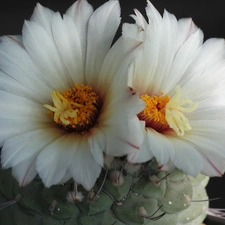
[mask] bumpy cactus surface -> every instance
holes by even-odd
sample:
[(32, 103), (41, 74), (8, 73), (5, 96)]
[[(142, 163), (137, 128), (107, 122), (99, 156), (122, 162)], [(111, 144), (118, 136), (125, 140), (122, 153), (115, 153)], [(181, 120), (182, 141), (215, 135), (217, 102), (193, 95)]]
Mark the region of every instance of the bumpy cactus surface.
[[(45, 188), (41, 181), (38, 177), (25, 187), (21, 188), (11, 175), (11, 170), (0, 170), (0, 203), (11, 202), (16, 203), (4, 208), (0, 212), (0, 224), (3, 225), (105, 225), (140, 225), (144, 224), (149, 225), (199, 225), (204, 220), (208, 206), (208, 201), (199, 201), (208, 199), (205, 188), (209, 178), (201, 175), (196, 178), (191, 177), (179, 170), (175, 170), (169, 174), (158, 170), (157, 163), (153, 160), (147, 163), (140, 165), (133, 165), (125, 164), (120, 159), (116, 159), (112, 169), (104, 170), (92, 190), (88, 192), (78, 185), (74, 193), (74, 184), (72, 180), (64, 184), (52, 186), (51, 188)], [(79, 197), (80, 191), (84, 197)]]

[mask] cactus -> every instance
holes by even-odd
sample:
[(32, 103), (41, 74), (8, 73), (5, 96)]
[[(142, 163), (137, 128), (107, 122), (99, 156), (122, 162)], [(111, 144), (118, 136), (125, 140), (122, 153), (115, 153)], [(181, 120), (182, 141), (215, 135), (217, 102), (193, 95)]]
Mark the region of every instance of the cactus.
[[(10, 169), (0, 171), (0, 199), (1, 205), (8, 201), (10, 206), (3, 208), (0, 212), (0, 218), (1, 224), (14, 225), (30, 225), (32, 220), (32, 225), (112, 225), (161, 225), (165, 224), (176, 225), (199, 225), (204, 220), (208, 206), (207, 196), (205, 188), (209, 178), (200, 174), (196, 178), (192, 177), (177, 169), (169, 174), (159, 170), (155, 159), (141, 165), (133, 165), (126, 163), (125, 164), (121, 158), (115, 159), (111, 169), (103, 169), (101, 174), (92, 190), (88, 192), (79, 185), (74, 184), (72, 180), (62, 185), (55, 185), (49, 188), (45, 188), (38, 176), (28, 185), (23, 188), (19, 187), (17, 183), (11, 175)], [(16, 203), (11, 205), (10, 203)]]

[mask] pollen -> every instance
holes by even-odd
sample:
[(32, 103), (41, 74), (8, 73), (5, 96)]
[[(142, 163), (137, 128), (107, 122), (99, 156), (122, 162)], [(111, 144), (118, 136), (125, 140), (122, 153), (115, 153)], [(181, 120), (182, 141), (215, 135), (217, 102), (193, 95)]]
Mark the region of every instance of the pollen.
[(138, 114), (138, 119), (145, 121), (146, 126), (154, 129), (159, 132), (163, 132), (165, 130), (169, 128), (174, 130), (178, 136), (183, 136), (185, 132), (192, 129), (187, 118), (187, 117), (184, 115), (193, 111), (197, 108), (197, 104), (191, 101), (190, 99), (186, 98), (181, 99), (181, 90), (180, 86), (176, 86), (175, 90), (175, 94), (174, 94), (171, 99), (169, 95), (164, 95), (161, 91), (160, 95), (151, 95), (145, 94), (139, 97), (147, 104), (145, 108), (142, 112)]
[(80, 85), (75, 84), (73, 88), (69, 88), (65, 91), (60, 92), (57, 90), (52, 91), (51, 95), (53, 104), (53, 106), (46, 104), (42, 105), (50, 111), (46, 112), (51, 115), (56, 123), (64, 127), (66, 130), (74, 132), (83, 132), (87, 131), (96, 124), (97, 119), (99, 114), (100, 107), (100, 103), (98, 95), (94, 92), (90, 86)]
[(165, 117), (165, 108), (166, 104), (170, 101), (170, 99), (168, 95), (164, 95), (161, 92), (159, 96), (155, 95), (150, 96), (147, 94), (145, 94), (139, 97), (146, 103), (146, 106), (144, 110), (140, 113), (138, 114), (138, 118), (146, 122), (146, 127), (150, 127), (159, 131), (163, 128), (168, 126), (168, 124)]

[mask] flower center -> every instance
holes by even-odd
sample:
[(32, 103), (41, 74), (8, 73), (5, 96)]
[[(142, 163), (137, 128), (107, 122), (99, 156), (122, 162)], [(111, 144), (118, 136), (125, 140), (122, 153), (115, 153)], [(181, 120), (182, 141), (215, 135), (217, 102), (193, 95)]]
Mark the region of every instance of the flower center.
[(150, 96), (146, 94), (139, 97), (146, 103), (146, 107), (142, 112), (138, 114), (138, 118), (146, 122), (146, 127), (150, 127), (154, 129), (159, 132), (162, 132), (167, 129), (170, 128), (174, 130), (178, 136), (183, 136), (185, 132), (191, 130), (191, 127), (188, 120), (182, 112), (186, 113), (194, 111), (197, 107), (197, 104), (188, 99), (180, 99), (181, 90), (179, 86), (176, 86), (174, 95), (171, 99), (168, 95), (164, 95), (161, 92), (159, 96), (154, 95)]
[(96, 124), (96, 121), (99, 114), (100, 104), (99, 98), (97, 94), (92, 90), (92, 87), (83, 85), (79, 85), (75, 84), (73, 88), (68, 88), (67, 91), (63, 91), (60, 93), (57, 89), (51, 93), (52, 99), (54, 106), (46, 104), (42, 105), (46, 108), (49, 109), (48, 113), (52, 115), (56, 123), (62, 126), (69, 131), (74, 132), (79, 132), (79, 133), (87, 131)]
[(138, 118), (143, 121), (145, 121), (146, 127), (150, 127), (154, 129), (159, 132), (161, 132), (167, 128), (168, 128), (168, 124), (165, 117), (165, 107), (167, 103), (168, 103), (170, 99), (168, 95), (163, 95), (163, 93), (162, 92), (159, 96), (155, 95), (150, 96), (147, 94), (145, 94), (139, 97), (146, 103), (146, 106), (144, 110), (138, 114)]

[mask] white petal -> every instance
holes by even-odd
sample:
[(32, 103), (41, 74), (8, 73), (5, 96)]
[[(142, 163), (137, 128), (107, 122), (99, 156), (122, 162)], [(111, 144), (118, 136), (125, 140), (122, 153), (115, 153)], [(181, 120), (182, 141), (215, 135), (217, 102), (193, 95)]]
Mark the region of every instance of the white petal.
[[(221, 127), (224, 131), (224, 123), (220, 121), (217, 122), (217, 128), (215, 123), (211, 123), (214, 124), (209, 128), (207, 125), (207, 120), (204, 127), (204, 125), (201, 126), (199, 122), (194, 128), (194, 129), (198, 129), (199, 126), (204, 129), (205, 127), (205, 132), (196, 130), (197, 131), (189, 132), (187, 136), (182, 137), (197, 149), (202, 156), (203, 157), (204, 167), (201, 172), (209, 176), (220, 176), (224, 173), (225, 169), (225, 160), (224, 139), (222, 134), (225, 132), (220, 133), (220, 129)], [(222, 123), (223, 125), (222, 125), (218, 123)], [(212, 131), (214, 130), (215, 132)]]
[[(216, 90), (219, 85), (225, 78), (221, 77), (224, 72), (225, 71), (221, 72), (222, 67), (224, 68), (222, 61), (224, 60), (225, 53), (224, 49), (225, 45), (223, 39), (209, 39), (202, 45), (195, 58), (194, 57), (192, 63), (189, 67), (188, 71), (184, 74), (184, 78), (181, 83), (182, 88), (182, 92), (191, 99), (194, 100), (202, 97), (206, 93), (210, 93), (214, 90)], [(200, 83), (203, 85), (198, 85)], [(207, 95), (210, 96), (210, 94)], [(215, 72), (215, 77), (214, 75)]]
[(122, 36), (125, 38), (131, 38), (135, 40), (140, 42), (143, 41), (143, 37), (144, 33), (140, 28), (141, 27), (135, 26), (132, 24), (124, 23), (122, 27)]
[(118, 0), (110, 0), (97, 9), (92, 15), (89, 21), (88, 28), (87, 50), (86, 67), (86, 74), (88, 75), (87, 79), (88, 79), (91, 85), (95, 83), (96, 75), (99, 74), (101, 67), (106, 55), (109, 50), (116, 32), (118, 27), (120, 23), (120, 8)]
[[(140, 122), (136, 115), (144, 109), (144, 104), (137, 95), (133, 95), (128, 89), (127, 92), (123, 91), (112, 100), (110, 101), (108, 105), (102, 107), (102, 111), (98, 119), (98, 122), (101, 127), (101, 131), (105, 133), (106, 139), (106, 151), (105, 149), (106, 154), (114, 156), (122, 156), (133, 152), (138, 150), (143, 139), (143, 135), (142, 132), (144, 127), (144, 123)], [(135, 130), (137, 132), (132, 132)]]
[(106, 148), (105, 150), (106, 154), (113, 156), (124, 156), (124, 155), (138, 151), (141, 144), (143, 140), (143, 124), (135, 117), (136, 118), (131, 118), (130, 120), (125, 117), (118, 116), (118, 118), (115, 117), (115, 121), (114, 125), (106, 125), (102, 126), (102, 132), (104, 132), (106, 139)]
[[(186, 71), (191, 63), (194, 57), (196, 56), (197, 52), (202, 44), (203, 38), (203, 33), (199, 30), (198, 30), (193, 34), (180, 46), (178, 46), (178, 48), (173, 60), (170, 71), (168, 75), (169, 76), (164, 77), (164, 82), (162, 86), (161, 87), (161, 91), (162, 89), (164, 93), (168, 93), (172, 90), (170, 89), (174, 90), (174, 88), (175, 84), (179, 84), (181, 78), (183, 83), (183, 79), (186, 79), (185, 75), (184, 75)], [(179, 34), (178, 37), (179, 39)]]
[(134, 18), (137, 25), (139, 27), (144, 30), (145, 30), (145, 29), (147, 26), (148, 25), (147, 22), (144, 17), (141, 13), (139, 13), (141, 12), (136, 9), (134, 9), (134, 13), (135, 11), (136, 16), (132, 16), (132, 15), (130, 16)]
[(95, 182), (99, 175), (101, 171), (101, 166), (97, 163), (96, 162), (90, 150), (90, 148), (88, 144), (87, 137), (83, 136), (82, 136), (78, 147), (77, 145), (75, 156), (71, 165), (70, 166), (69, 170), (73, 178), (77, 183), (82, 185), (86, 190), (89, 190), (94, 186)]
[[(176, 42), (173, 40), (176, 40), (177, 35), (178, 25), (177, 21), (174, 15), (170, 14), (166, 11), (164, 11), (163, 19), (161, 24), (160, 25), (159, 29), (161, 33), (160, 34), (160, 38), (159, 53), (158, 62), (154, 76), (152, 79), (154, 82), (154, 86), (152, 83), (151, 93), (160, 93), (162, 84), (164, 81), (164, 76), (166, 77), (171, 67), (172, 62), (174, 57), (176, 53)], [(162, 74), (161, 77), (157, 75)], [(165, 35), (166, 33), (166, 37), (165, 39)], [(148, 64), (150, 63), (149, 61)]]
[(64, 176), (61, 181), (60, 180), (58, 184), (63, 184), (70, 180), (71, 179), (71, 175), (69, 171), (67, 170)]
[[(31, 89), (27, 87), (23, 87), (25, 86), (19, 82), (6, 74), (0, 71), (0, 88), (2, 91), (11, 93), (18, 96), (32, 100), (36, 102), (38, 101), (39, 102), (43, 101), (44, 98), (41, 98), (41, 94), (42, 95), (45, 93), (40, 90), (36, 89), (31, 90)], [(38, 92), (40, 92), (40, 95), (36, 94), (35, 91)], [(47, 102), (47, 100), (45, 97), (46, 101), (43, 102)], [(46, 93), (45, 96), (46, 98)]]
[[(38, 26), (40, 26), (46, 31), (44, 32), (42, 31), (43, 32), (42, 36), (45, 37), (45, 32), (47, 33), (48, 37), (45, 41), (50, 43), (48, 50), (50, 51), (50, 53), (54, 54), (55, 52), (55, 57), (54, 55), (50, 58), (51, 64), (49, 65), (50, 67), (52, 63), (53, 64), (51, 69), (56, 68), (59, 73), (63, 73), (61, 75), (65, 72), (67, 76), (66, 77), (68, 83), (71, 83), (72, 80), (70, 78), (68, 72), (70, 72), (71, 67), (69, 68), (65, 68), (63, 64), (64, 63), (65, 63), (67, 67), (68, 65), (72, 59), (76, 60), (78, 58), (79, 59), (77, 63), (80, 66), (79, 61), (81, 61), (81, 56), (78, 54), (79, 52), (77, 48), (73, 55), (77, 53), (78, 56), (76, 59), (72, 57), (70, 59), (70, 54), (74, 49), (75, 48), (70, 48), (67, 56), (68, 57), (66, 58), (71, 60), (62, 62), (60, 57), (61, 56), (57, 57), (58, 53), (57, 50), (61, 54), (66, 52), (66, 50), (68, 50), (67, 46), (65, 47), (66, 44), (71, 46), (69, 47), (74, 47), (73, 43), (74, 44), (78, 40), (74, 37), (76, 37), (76, 31), (74, 34), (75, 26), (71, 20), (69, 24), (67, 19), (62, 25), (61, 21), (61, 17), (59, 13), (56, 13), (49, 9), (37, 3), (37, 5), (31, 18), (30, 21), (34, 22), (34, 24), (38, 24)], [(71, 40), (64, 40), (69, 37), (67, 36), (70, 35), (75, 35)], [(60, 46), (64, 41), (64, 45), (65, 49), (62, 53), (62, 46)], [(54, 46), (54, 41), (56, 41), (58, 46)], [(78, 68), (82, 70), (83, 68), (83, 64), (82, 66)], [(70, 31), (69, 33), (67, 27), (70, 27)], [(35, 33), (34, 29), (32, 33)], [(65, 57), (65, 53), (63, 56), (61, 57)], [(70, 69), (67, 72), (66, 69)], [(81, 71), (77, 71), (78, 74)], [(72, 26), (71, 27), (71, 22), (72, 22)], [(26, 23), (25, 26), (27, 26)], [(58, 23), (57, 25), (55, 24)], [(60, 39), (59, 37), (60, 34)]]
[(5, 141), (7, 139), (13, 136), (21, 134), (25, 132), (31, 131), (37, 129), (43, 128), (47, 128), (52, 125), (49, 124), (41, 123), (39, 121), (37, 122), (33, 122), (29, 121), (28, 122), (26, 118), (22, 119), (15, 119), (9, 118), (11, 119), (0, 118), (0, 146), (3, 146), (3, 144)]
[(66, 174), (68, 169), (77, 156), (76, 155), (77, 148), (78, 146), (80, 137), (77, 136), (73, 134), (66, 134), (53, 141), (53, 142), (46, 146), (38, 156), (36, 164), (36, 169), (38, 173), (46, 187), (60, 183), (64, 178)]
[[(1, 42), (0, 49), (0, 62), (1, 70), (5, 72), (8, 76), (1, 77), (4, 81), (2, 82), (8, 82), (12, 80), (18, 84), (20, 90), (22, 88), (25, 90), (20, 94), (22, 96), (24, 91), (28, 92), (30, 93), (27, 97), (39, 102), (47, 99), (46, 96), (51, 91), (46, 80), (40, 73), (36, 66), (34, 65), (27, 52), (21, 46), (14, 42), (8, 42), (6, 38)], [(9, 92), (17, 92), (17, 88), (13, 89), (6, 89), (1, 82), (1, 86)]]
[(162, 20), (162, 18), (160, 14), (152, 4), (151, 2), (147, 0), (146, 14), (147, 14), (149, 20), (149, 24), (152, 25), (152, 24), (159, 25), (159, 24)]
[(83, 62), (85, 62), (87, 46), (87, 38), (88, 22), (93, 12), (93, 9), (91, 5), (85, 0), (78, 0), (67, 10), (66, 15), (70, 16), (73, 20), (76, 26), (77, 31), (79, 35), (81, 45), (83, 60)]
[(216, 154), (213, 152), (205, 152), (207, 153), (202, 153), (203, 161), (203, 168), (201, 172), (202, 173), (210, 177), (219, 176), (223, 176), (225, 170), (224, 157), (222, 157), (218, 154)]
[(104, 158), (103, 157), (103, 152), (105, 148), (106, 144), (106, 139), (104, 133), (100, 132), (102, 131), (96, 128), (92, 128), (94, 129), (91, 129), (91, 133), (88, 138), (88, 141), (93, 157), (97, 163), (103, 167)]
[(33, 155), (37, 155), (47, 144), (51, 142), (55, 139), (62, 135), (63, 131), (63, 130), (56, 128), (47, 128), (45, 129), (38, 129), (17, 135), (10, 138), (6, 140), (4, 144), (2, 149), (1, 162), (2, 166), (5, 168), (13, 167), (18, 164), (27, 159), (32, 157)]
[[(105, 101), (105, 103), (102, 107), (102, 111), (98, 119), (99, 124), (106, 126), (110, 125), (113, 126), (114, 124), (119, 125), (124, 121), (126, 124), (126, 121), (130, 121), (132, 118), (133, 122), (135, 121), (139, 121), (136, 116), (139, 113), (145, 108), (145, 104), (138, 96), (134, 95), (132, 95), (132, 93), (128, 88), (127, 90), (119, 93), (121, 95), (118, 95), (110, 101)], [(136, 126), (139, 127), (139, 125)]]
[(50, 36), (51, 36), (52, 33), (51, 26), (52, 19), (55, 13), (51, 10), (48, 8), (44, 7), (39, 3), (38, 2), (30, 19), (30, 20), (38, 24), (43, 27)]
[(127, 160), (131, 163), (142, 163), (147, 161), (153, 158), (155, 156), (152, 154), (152, 150), (151, 152), (150, 147), (147, 133), (146, 133), (142, 144), (141, 144), (140, 148), (137, 152), (129, 154), (127, 158)]
[(179, 139), (175, 136), (166, 136), (170, 139), (169, 140), (173, 145), (175, 150), (174, 157), (171, 158), (172, 163), (178, 168), (181, 169), (190, 175), (195, 176), (199, 174), (202, 171), (203, 167), (203, 161), (201, 155), (194, 146), (189, 143), (191, 142), (187, 142), (181, 139)]
[(43, 75), (41, 76), (46, 76), (54, 88), (59, 90), (63, 89), (67, 89), (71, 84), (67, 82), (69, 82), (69, 78), (64, 69), (54, 42), (52, 38), (48, 34), (41, 26), (34, 22), (26, 21), (23, 27), (23, 32), (22, 30), (23, 38), (23, 42), (31, 58), (38, 68)]
[(41, 105), (30, 100), (8, 93), (5, 92), (0, 90), (0, 109), (1, 107), (0, 114), (0, 118), (11, 119), (27, 119), (27, 122), (31, 121), (48, 122), (52, 122), (51, 117), (47, 114), (47, 110)]
[(29, 183), (34, 179), (37, 174), (37, 172), (35, 168), (36, 156), (37, 155), (33, 155), (32, 157), (25, 160), (18, 164), (14, 167), (12, 169), (12, 174), (16, 179), (19, 183), (19, 185), (23, 187)]
[(204, 117), (204, 120), (210, 120), (206, 123), (210, 123), (217, 120), (224, 120), (225, 118), (225, 113), (224, 115), (225, 107), (225, 106), (218, 103), (221, 103), (221, 101), (217, 101), (221, 99), (219, 98), (225, 98), (222, 96), (216, 96), (212, 97), (205, 98), (204, 101), (198, 102), (198, 106), (196, 110), (188, 115), (188, 120), (189, 118), (190, 123), (192, 123), (191, 121), (195, 122), (197, 120), (202, 120)]
[(83, 73), (84, 75), (84, 65), (82, 59), (82, 54), (80, 40), (78, 36), (76, 28), (74, 23), (70, 17), (65, 15), (63, 19), (61, 17), (59, 13), (58, 13), (53, 17), (52, 26), (52, 30), (54, 39), (61, 58), (66, 70), (72, 81), (78, 84), (83, 84), (84, 82)]
[[(223, 120), (216, 120), (216, 118), (212, 119), (202, 119), (205, 117), (201, 117), (203, 118), (201, 119), (190, 121), (190, 126), (191, 124), (192, 129), (190, 132), (191, 134), (201, 136), (201, 135), (209, 139), (213, 140), (219, 144), (223, 145), (223, 144), (225, 141), (223, 138), (223, 134), (225, 133), (225, 121)], [(214, 115), (215, 117), (215, 114)]]
[(147, 128), (147, 133), (150, 149), (150, 150), (156, 159), (160, 164), (164, 164), (168, 163), (169, 160), (174, 158), (176, 153), (173, 145), (165, 136), (152, 129)]
[(177, 38), (177, 46), (181, 46), (190, 36), (198, 30), (198, 28), (194, 23), (191, 18), (183, 18), (178, 20), (179, 26), (178, 28), (179, 32), (179, 36)]
[[(158, 76), (158, 74), (168, 73), (172, 60), (175, 53), (176, 40), (178, 27), (176, 18), (170, 14), (165, 11), (163, 20), (155, 8), (149, 3), (149, 9), (152, 8), (152, 19), (150, 16), (149, 20), (151, 21), (149, 26), (145, 30), (145, 36), (143, 46), (143, 52), (139, 55), (135, 61), (134, 66), (134, 73), (132, 82), (132, 87), (137, 90), (142, 94), (148, 92), (152, 94), (158, 94), (161, 90), (160, 86), (163, 81), (162, 76)], [(165, 33), (167, 34), (167, 38), (165, 40)]]
[[(157, 68), (158, 63), (160, 54), (160, 51), (159, 51), (161, 43), (160, 42), (160, 28), (156, 26), (151, 26), (146, 29), (146, 38), (143, 44), (143, 52), (136, 58), (134, 63), (133, 64), (133, 74), (131, 83), (131, 87), (140, 92), (140, 94), (146, 93), (149, 89), (151, 89), (151, 93), (153, 93), (153, 88), (158, 79), (158, 76), (154, 77), (155, 72)], [(151, 66), (149, 66), (150, 61), (151, 62)]]
[[(141, 43), (134, 41), (128, 40), (124, 38), (119, 38), (119, 39), (113, 46), (108, 53), (105, 59), (100, 72), (99, 77), (99, 82), (97, 88), (98, 89), (102, 90), (102, 97), (107, 98), (114, 98), (119, 95), (126, 91), (128, 79), (127, 77), (128, 67), (135, 57), (140, 52), (141, 48)], [(94, 84), (95, 87), (97, 85), (95, 84)], [(96, 83), (96, 79), (95, 82)]]

